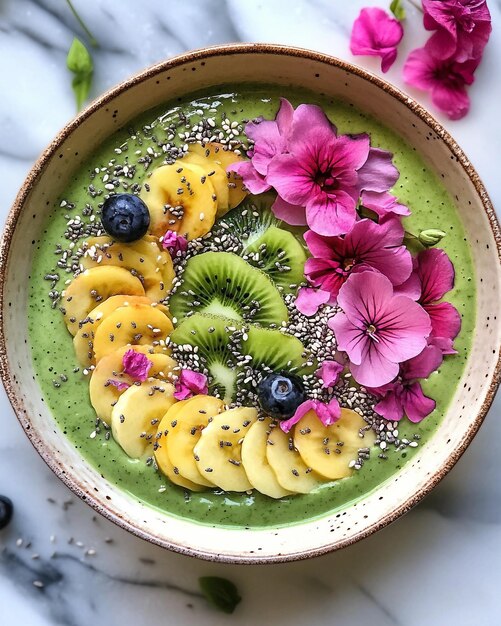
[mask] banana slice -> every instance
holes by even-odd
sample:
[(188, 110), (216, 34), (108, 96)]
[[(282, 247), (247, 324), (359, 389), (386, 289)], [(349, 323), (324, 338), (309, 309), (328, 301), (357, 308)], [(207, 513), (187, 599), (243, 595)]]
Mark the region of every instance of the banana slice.
[(62, 295), (62, 305), (65, 322), (70, 333), (74, 336), (79, 328), (79, 322), (87, 317), (88, 313), (101, 302), (114, 295), (145, 296), (145, 292), (140, 280), (124, 268), (106, 266), (88, 269), (74, 278)]
[(179, 414), (191, 399), (177, 402), (169, 409), (159, 424), (154, 446), (154, 451), (156, 461), (159, 468), (167, 477), (171, 482), (179, 486), (192, 491), (201, 491), (207, 489), (203, 485), (193, 482), (181, 476), (178, 468), (174, 466), (168, 454), (166, 439), (171, 428), (171, 423), (176, 420)]
[(236, 162), (244, 160), (241, 156), (238, 155), (232, 150), (222, 144), (209, 142), (205, 144), (194, 144), (190, 146), (190, 151), (206, 157), (212, 160), (226, 172), (227, 180), (227, 184), (229, 189), (228, 204), (228, 208), (231, 209), (239, 205), (248, 193), (244, 188), (242, 179), (235, 172), (227, 172), (227, 167)]
[(241, 451), (242, 463), (248, 478), (253, 487), (263, 494), (276, 499), (292, 494), (292, 492), (285, 489), (279, 484), (273, 471), (267, 459), (267, 442), (273, 420), (267, 417), (263, 419), (258, 419), (249, 429), (242, 443)]
[(109, 298), (90, 311), (87, 317), (79, 323), (80, 328), (73, 338), (73, 342), (76, 355), (79, 362), (83, 367), (88, 367), (94, 363), (93, 343), (95, 332), (104, 318), (119, 307), (126, 306), (130, 304), (152, 304), (151, 300), (145, 296), (132, 296), (116, 295)]
[(157, 237), (163, 236), (167, 230), (172, 230), (191, 239), (198, 238), (210, 231), (214, 223), (217, 207), (216, 194), (212, 182), (204, 177), (203, 170), (195, 165), (177, 161), (173, 164), (161, 166), (155, 169), (141, 192), (141, 197), (148, 207), (150, 212), (150, 232)]
[(123, 392), (108, 381), (113, 380), (130, 385), (134, 385), (134, 380), (123, 372), (123, 357), (126, 352), (131, 349), (138, 353), (145, 354), (152, 363), (151, 368), (148, 373), (150, 377), (169, 382), (174, 382), (179, 370), (177, 362), (168, 355), (168, 349), (164, 347), (126, 345), (102, 358), (93, 371), (89, 384), (90, 401), (98, 417), (110, 425), (113, 408)]
[(134, 244), (117, 243), (105, 237), (87, 241), (89, 246), (81, 260), (81, 264), (85, 269), (110, 265), (125, 268), (141, 280), (147, 296), (154, 301), (162, 300), (166, 297), (167, 293), (160, 271), (156, 264), (156, 260), (146, 257), (134, 248)]
[(302, 493), (308, 493), (320, 486), (323, 482), (322, 478), (306, 465), (297, 451), (294, 447), (292, 437), (282, 431), (278, 425), (272, 429), (268, 437), (266, 454), (268, 462), (275, 474), (277, 480), (283, 488), (293, 492)]
[(178, 470), (180, 475), (193, 482), (213, 488), (214, 484), (212, 477), (201, 473), (194, 456), (194, 448), (208, 424), (210, 419), (217, 415), (223, 410), (224, 404), (220, 399), (206, 395), (199, 395), (192, 398), (180, 409), (175, 418), (171, 418), (169, 433), (166, 439), (168, 457)]
[(360, 437), (359, 430), (367, 425), (360, 415), (354, 411), (343, 408), (340, 419), (331, 426), (325, 427), (313, 411), (308, 412), (294, 428), (294, 444), (304, 462), (316, 472), (328, 479), (334, 480), (350, 476), (354, 470), (349, 468), (349, 462), (357, 458), (359, 448), (373, 446), (375, 438), (371, 430), (366, 432), (364, 438)]
[(216, 216), (218, 217), (226, 213), (229, 207), (229, 192), (228, 181), (225, 170), (217, 163), (213, 160), (194, 152), (189, 151), (185, 157), (179, 161), (180, 165), (185, 164), (193, 164), (199, 166), (203, 172), (203, 176), (209, 177), (215, 191), (217, 198), (217, 209)]
[(108, 315), (101, 323), (94, 334), (94, 342), (93, 346), (96, 364), (104, 356), (127, 344), (140, 345), (151, 345), (155, 347), (163, 344), (173, 329), (172, 321), (158, 308), (145, 304), (135, 304), (127, 306), (120, 307)]
[(257, 419), (257, 412), (254, 408), (240, 407), (227, 410), (213, 417), (212, 421), (203, 429), (200, 439), (194, 449), (195, 459), (201, 472), (223, 490), (241, 492), (253, 489), (242, 464), (241, 453), (241, 445), (250, 427)]
[(157, 425), (168, 410), (176, 401), (173, 395), (175, 390), (173, 385), (152, 378), (140, 385), (132, 385), (123, 393), (112, 410), (111, 424), (113, 437), (130, 458), (139, 458), (153, 450), (154, 437), (157, 431)]

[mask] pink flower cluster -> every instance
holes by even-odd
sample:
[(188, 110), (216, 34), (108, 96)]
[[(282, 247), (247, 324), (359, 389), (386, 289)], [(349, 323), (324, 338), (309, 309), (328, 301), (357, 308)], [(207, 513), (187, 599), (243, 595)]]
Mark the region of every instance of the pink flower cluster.
[[(470, 102), (466, 87), (473, 83), (475, 71), (481, 60), (492, 29), (490, 13), (485, 0), (422, 0), (424, 27), (433, 33), (424, 46), (411, 52), (406, 61), (403, 71), (404, 80), (409, 84), (430, 93), (433, 103), (453, 120), (462, 118), (469, 110)], [(380, 56), (382, 60), (382, 71), (386, 72), (396, 59), (398, 46), (403, 36), (403, 28), (399, 21), (389, 16), (384, 10), (377, 8), (364, 8), (354, 23), (351, 36), (350, 47), (353, 54), (362, 55)]]

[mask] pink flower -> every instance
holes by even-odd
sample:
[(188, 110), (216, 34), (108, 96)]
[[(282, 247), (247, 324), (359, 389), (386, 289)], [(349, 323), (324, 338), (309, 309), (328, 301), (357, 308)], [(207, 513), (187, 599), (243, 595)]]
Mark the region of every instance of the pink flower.
[(126, 351), (123, 357), (122, 362), (124, 370), (123, 371), (134, 380), (144, 382), (148, 377), (148, 373), (153, 364), (144, 354), (137, 352), (132, 349)]
[(346, 352), (350, 360), (350, 369), (356, 381), (365, 386), (378, 387), (392, 381), (399, 373), (399, 364), (418, 355), (427, 345), (426, 339), (432, 329), (428, 313), (417, 303), (405, 296), (394, 295), (392, 283), (383, 275), (377, 272), (362, 272), (351, 275), (338, 293), (338, 303), (343, 310), (330, 319), (328, 323), (335, 333), (339, 349)]
[(207, 378), (204, 374), (196, 372), (192, 370), (182, 369), (178, 379), (175, 385), (175, 390), (174, 397), (178, 400), (184, 400), (198, 394), (207, 394), (208, 392)]
[(397, 181), (399, 177), (399, 171), (392, 162), (393, 154), (379, 148), (370, 148), (368, 157), (362, 168), (358, 171), (359, 179), (359, 184), (361, 191), (366, 191), (382, 193), (388, 191)]
[(167, 249), (172, 256), (177, 256), (182, 254), (187, 251), (188, 243), (187, 239), (183, 236), (178, 234), (172, 230), (168, 230), (161, 239), (163, 249)]
[(310, 288), (301, 288), (296, 296), (295, 305), (299, 312), (308, 317), (315, 315), (321, 306), (329, 301), (330, 297), (329, 292)]
[(320, 287), (331, 294), (331, 302), (335, 302), (340, 289), (352, 273), (373, 269), (382, 273), (395, 285), (399, 285), (408, 279), (412, 270), (412, 256), (403, 244), (404, 230), (398, 219), (389, 219), (380, 224), (368, 219), (363, 219), (355, 224), (350, 232), (343, 237), (323, 237), (311, 231), (307, 231), (304, 236), (309, 249), (313, 256), (306, 261), (305, 273), (309, 281), (315, 286)]
[(115, 379), (108, 379), (107, 383), (112, 385), (117, 388), (118, 391), (120, 392), (124, 391), (130, 387), (130, 384), (124, 381), (119, 380)]
[(443, 358), (440, 349), (434, 346), (427, 346), (419, 355), (401, 364), (399, 378), (393, 382), (377, 388), (368, 389), (369, 391), (381, 399), (379, 403), (375, 405), (374, 411), (389, 421), (399, 421), (405, 413), (411, 422), (417, 423), (421, 421), (435, 409), (436, 401), (424, 395), (418, 379), (425, 379), (441, 365)]
[(280, 421), (280, 428), (286, 433), (310, 411), (314, 411), (324, 426), (330, 426), (338, 420), (341, 414), (341, 408), (337, 399), (333, 398), (328, 404), (320, 402), (319, 400), (307, 400), (300, 405), (296, 410), (295, 415), (288, 420)]
[(378, 56), (382, 57), (381, 68), (383, 72), (387, 72), (397, 57), (397, 47), (403, 37), (404, 31), (400, 22), (389, 15), (383, 10), (379, 8), (365, 8), (361, 10), (359, 17), (355, 21), (353, 25), (350, 42), (350, 49), (353, 55)]
[(427, 48), (419, 48), (410, 53), (403, 70), (404, 80), (409, 84), (426, 91), (430, 91), (433, 103), (447, 114), (450, 119), (458, 120), (468, 113), (470, 102), (466, 89), (466, 85), (471, 85), (474, 81), (473, 73), (478, 65), (478, 61), (472, 60), (458, 62), (454, 59), (444, 60), (437, 59)]
[(426, 29), (436, 31), (427, 42), (426, 46), (435, 58), (444, 59), (453, 57), (459, 63), (472, 59), (480, 59), (491, 32), (491, 16), (485, 0), (423, 0), (422, 4), (424, 13), (424, 25)]
[[(431, 323), (430, 341), (441, 346), (445, 354), (455, 353), (452, 347), (452, 341), (459, 333), (461, 326), (461, 318), (456, 308), (450, 302), (437, 302), (454, 287), (455, 274), (453, 265), (444, 250), (432, 248), (422, 251), (417, 257), (415, 274), (419, 280), (421, 291), (418, 301), (428, 313)], [(447, 350), (447, 340), (450, 340), (450, 348)], [(440, 339), (438, 343), (433, 340)]]
[(387, 192), (375, 192), (363, 191), (361, 195), (361, 204), (368, 209), (375, 212), (380, 219), (393, 215), (404, 216), (410, 215), (410, 211), (408, 207), (398, 202), (398, 199), (394, 196)]
[(338, 382), (340, 375), (344, 368), (342, 364), (336, 361), (332, 360), (324, 360), (319, 369), (315, 372), (317, 377), (321, 379), (323, 388), (328, 388), (334, 386)]

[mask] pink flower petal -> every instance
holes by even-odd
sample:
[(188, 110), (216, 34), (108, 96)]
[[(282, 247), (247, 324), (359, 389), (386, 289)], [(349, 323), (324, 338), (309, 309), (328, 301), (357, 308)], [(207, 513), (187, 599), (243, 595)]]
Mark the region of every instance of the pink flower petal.
[(322, 380), (322, 386), (326, 388), (334, 386), (338, 382), (340, 375), (344, 368), (344, 366), (337, 361), (329, 360), (324, 360), (319, 369), (315, 372), (317, 376)]
[(187, 239), (183, 236), (172, 230), (168, 230), (161, 239), (163, 249), (167, 249), (172, 256), (177, 256), (179, 252), (181, 254), (187, 251), (188, 243)]
[(326, 194), (320, 194), (311, 197), (306, 207), (306, 217), (309, 228), (319, 234), (327, 236), (337, 236), (349, 232), (355, 223), (357, 217), (356, 210), (356, 202), (350, 194), (340, 190), (332, 197)]
[(305, 207), (288, 203), (279, 196), (278, 195), (271, 208), (275, 216), (279, 219), (290, 225), (297, 226), (306, 226), (306, 216)]
[(264, 178), (254, 167), (251, 161), (240, 161), (228, 165), (226, 169), (227, 172), (234, 172), (241, 177), (246, 188), (249, 192), (256, 195), (267, 191), (271, 188)]
[(397, 362), (388, 359), (379, 351), (373, 342), (365, 342), (360, 364), (350, 363), (350, 370), (354, 378), (358, 383), (367, 387), (377, 387), (388, 383), (394, 379), (399, 373), (399, 366)]
[(420, 378), (426, 379), (433, 372), (439, 368), (443, 360), (442, 351), (437, 347), (429, 344), (419, 355), (403, 363), (401, 367), (401, 378), (406, 381), (411, 381)]
[(130, 384), (124, 381), (113, 379), (108, 379), (107, 383), (112, 385), (117, 388), (118, 392), (122, 392), (124, 391), (130, 387)]
[(339, 312), (328, 321), (328, 326), (334, 331), (338, 345), (338, 349), (347, 353), (351, 363), (359, 365), (362, 361), (366, 345), (369, 340), (362, 327), (359, 327), (350, 320), (344, 312)]
[(314, 411), (324, 426), (329, 426), (336, 422), (339, 418), (341, 414), (341, 409), (337, 399), (333, 398), (328, 404), (323, 403), (317, 400), (307, 400), (300, 405), (296, 410), (294, 416), (289, 419), (280, 422), (280, 428), (286, 433), (288, 433), (294, 425), (298, 423), (309, 411)]
[(443, 249), (431, 248), (420, 253), (417, 258), (417, 273), (421, 283), (422, 288), (422, 292), (420, 300), (423, 305), (429, 304), (441, 299), (445, 294), (453, 288), (455, 275), (454, 266)]
[(400, 395), (402, 387), (399, 382), (391, 385), (387, 385), (388, 388), (382, 399), (374, 407), (374, 411), (389, 421), (400, 421), (404, 415), (404, 411)]
[(431, 336), (428, 340), (430, 345), (432, 345), (436, 347), (440, 350), (443, 355), (453, 355), (458, 353), (454, 348), (452, 339), (443, 337), (437, 337)]
[(403, 36), (403, 28), (399, 21), (393, 18), (383, 10), (375, 7), (362, 9), (359, 16), (354, 22), (350, 42), (350, 46), (351, 52), (355, 55), (380, 56), (382, 59), (382, 71), (385, 72), (391, 67), (397, 55), (397, 47)]
[(199, 394), (207, 394), (208, 392), (207, 378), (204, 374), (187, 369), (182, 369), (178, 379), (177, 382), (176, 380), (174, 397), (178, 400), (183, 400)]
[(359, 181), (360, 187), (363, 191), (383, 193), (386, 192), (395, 185), (399, 177), (399, 172), (392, 161), (393, 156), (390, 152), (377, 148), (371, 148), (366, 161), (359, 171)]
[(143, 382), (148, 378), (148, 374), (153, 364), (151, 360), (145, 355), (132, 349), (126, 351), (123, 357), (122, 362), (124, 370), (124, 373), (131, 377), (132, 379)]
[(406, 216), (410, 215), (410, 211), (408, 207), (398, 202), (396, 197), (386, 192), (375, 192), (363, 191), (361, 195), (361, 204), (368, 209), (372, 210), (381, 218), (391, 214), (402, 216)]
[(418, 275), (416, 271), (413, 271), (409, 277), (405, 282), (400, 285), (396, 286), (394, 290), (395, 295), (401, 295), (406, 296), (416, 301), (420, 298), (421, 294), (421, 282)]
[(417, 424), (430, 414), (436, 408), (436, 402), (432, 399), (424, 395), (420, 383), (416, 382), (404, 388), (402, 395), (402, 402), (405, 413), (410, 421)]
[(308, 317), (315, 315), (321, 306), (329, 301), (330, 297), (329, 292), (319, 289), (315, 289), (303, 287), (298, 292), (295, 302), (295, 307), (304, 315)]
[(461, 328), (461, 318), (456, 308), (450, 302), (442, 302), (437, 304), (429, 304), (424, 307), (430, 317), (432, 328), (431, 337), (441, 337), (453, 340), (459, 333)]

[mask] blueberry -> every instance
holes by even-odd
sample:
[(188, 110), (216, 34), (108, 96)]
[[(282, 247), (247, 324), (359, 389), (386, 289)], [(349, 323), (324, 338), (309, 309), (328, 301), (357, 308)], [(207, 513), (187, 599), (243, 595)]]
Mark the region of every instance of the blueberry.
[(264, 412), (271, 417), (279, 419), (287, 419), (293, 416), (298, 406), (306, 400), (306, 396), (303, 384), (300, 378), (293, 374), (282, 373), (278, 374), (274, 373), (266, 376), (259, 384), (257, 388), (259, 403)]
[(110, 196), (104, 203), (101, 213), (101, 218), (104, 229), (115, 240), (126, 243), (136, 241), (145, 235), (148, 229), (150, 222), (150, 217), (148, 209), (145, 203), (138, 197), (134, 195), (124, 193)]
[(10, 523), (13, 513), (13, 504), (11, 500), (5, 496), (0, 496), (0, 530), (6, 527)]

